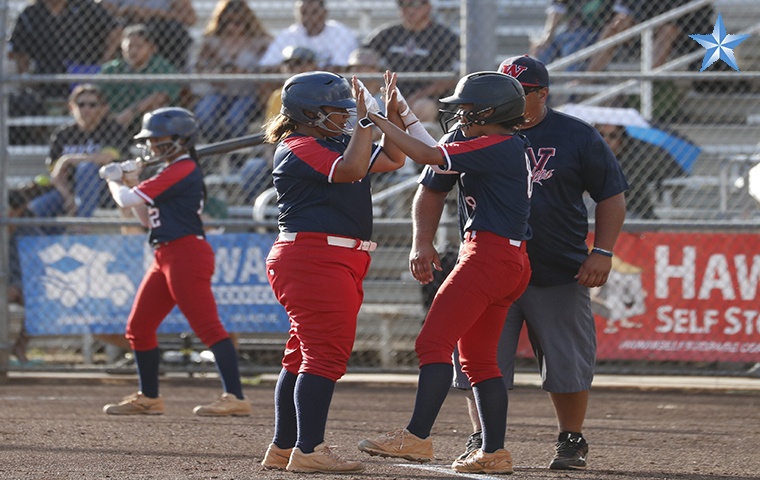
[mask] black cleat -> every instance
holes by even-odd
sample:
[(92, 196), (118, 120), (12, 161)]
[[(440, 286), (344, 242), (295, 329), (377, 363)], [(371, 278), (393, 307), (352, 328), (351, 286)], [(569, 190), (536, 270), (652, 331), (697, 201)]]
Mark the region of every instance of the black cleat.
[(551, 469), (562, 470), (585, 469), (587, 466), (586, 458), (588, 453), (588, 445), (584, 438), (578, 434), (571, 434), (568, 432), (561, 432), (558, 441), (556, 444), (556, 454), (549, 467)]
[(471, 434), (467, 440), (464, 453), (460, 455), (457, 459), (458, 461), (462, 461), (468, 457), (471, 453), (481, 448), (482, 446), (482, 431), (478, 431)]

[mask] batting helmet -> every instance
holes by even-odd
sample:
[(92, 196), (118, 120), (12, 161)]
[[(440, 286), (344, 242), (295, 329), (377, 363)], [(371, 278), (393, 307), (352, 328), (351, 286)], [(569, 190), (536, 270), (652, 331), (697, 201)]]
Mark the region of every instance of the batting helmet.
[[(525, 94), (522, 86), (516, 79), (506, 74), (495, 72), (476, 72), (463, 77), (457, 84), (454, 94), (448, 97), (442, 98), (439, 101), (445, 104), (459, 105), (464, 104), (473, 104), (472, 108), (465, 113), (442, 109), (441, 112), (459, 115), (467, 121), (466, 125), (476, 124), (480, 125), (504, 122), (522, 117), (525, 106)], [(448, 132), (448, 124), (455, 118), (449, 118), (444, 127)], [(491, 114), (487, 116), (483, 114), (492, 110)]]
[(330, 72), (314, 71), (295, 75), (287, 80), (282, 89), (282, 102), (281, 113), (293, 120), (309, 126), (323, 127), (329, 130), (335, 131), (323, 125), (330, 115), (321, 108), (326, 106), (349, 109), (356, 108), (356, 103), (352, 96), (352, 87), (346, 78)]
[(154, 137), (162, 137), (169, 136), (175, 140), (182, 140), (182, 145), (188, 149), (194, 147), (198, 136), (198, 124), (195, 115), (191, 112), (183, 108), (175, 107), (160, 108), (145, 114), (143, 118), (141, 131), (132, 138), (139, 140)]

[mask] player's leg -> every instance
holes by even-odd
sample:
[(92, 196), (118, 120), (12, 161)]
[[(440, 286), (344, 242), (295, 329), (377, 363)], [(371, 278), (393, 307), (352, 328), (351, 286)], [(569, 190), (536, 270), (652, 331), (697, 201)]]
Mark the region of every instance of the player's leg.
[[(251, 412), (251, 405), (243, 395), (236, 349), (226, 330), (220, 321), (216, 304), (211, 287), (211, 279), (214, 269), (214, 253), (207, 241), (189, 235), (175, 241), (157, 251), (156, 258), (167, 278), (171, 294), (196, 335), (213, 353), (222, 384), (224, 393), (212, 404), (196, 406), (194, 413), (201, 416), (248, 416)], [(192, 262), (187, 261), (192, 257)]]
[(106, 405), (103, 410), (106, 414), (121, 415), (144, 414), (161, 414), (164, 410), (163, 401), (159, 395), (159, 374), (160, 354), (156, 332), (161, 322), (174, 306), (164, 275), (154, 260), (148, 269), (137, 291), (134, 303), (127, 322), (126, 335), (134, 354), (139, 384), (138, 392), (125, 398), (119, 403)]
[[(524, 315), (519, 299), (509, 307), (499, 339), (497, 351), (497, 360), (505, 387), (509, 390), (513, 389), (514, 377), (514, 365), (520, 334), (524, 321)], [(461, 370), (461, 366), (459, 362), (459, 354), (457, 349), (454, 354), (455, 369), (453, 387), (465, 390), (465, 394), (468, 411), (472, 426), (473, 432), (468, 439), (465, 445), (465, 450), (458, 459), (463, 460), (474, 451), (482, 447), (482, 429), (477, 407), (469, 381), (466, 376)]]
[(362, 282), (369, 267), (370, 258), (367, 253), (327, 246), (324, 239), (299, 234), (296, 242), (277, 242), (267, 258), (267, 274), (276, 296), (283, 304), (291, 320), (291, 337), (286, 348), (283, 365), (288, 372), (297, 372), (293, 393), (297, 424), (297, 437), (286, 470), (297, 472), (357, 472), (365, 469), (361, 463), (344, 460), (331, 451), (324, 443), (325, 428), (336, 381), (345, 374), (355, 337), (357, 316), (363, 297)]

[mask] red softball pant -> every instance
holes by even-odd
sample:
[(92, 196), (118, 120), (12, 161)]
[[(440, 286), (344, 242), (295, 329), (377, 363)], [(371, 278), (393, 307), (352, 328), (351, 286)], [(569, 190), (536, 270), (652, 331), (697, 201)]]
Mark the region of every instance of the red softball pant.
[(531, 274), (531, 270), (524, 242), (518, 247), (510, 244), (510, 240), (490, 232), (478, 231), (476, 235), (468, 234), (463, 245), (457, 265), (443, 283), (436, 294), (415, 345), (420, 365), (436, 363), (451, 363), (455, 344), (459, 350), (459, 358), (463, 371), (472, 385), (501, 376), (497, 361), (497, 346), (509, 306), (526, 290)]
[(154, 251), (154, 259), (147, 271), (137, 292), (127, 324), (126, 336), (134, 350), (139, 351), (151, 350), (158, 347), (157, 330), (164, 319), (177, 304), (193, 331), (203, 343), (209, 347), (229, 337), (220, 320), (211, 287), (211, 280), (214, 270), (214, 253), (209, 243), (204, 239), (193, 236), (186, 236), (162, 245)]
[(336, 381), (344, 375), (355, 339), (357, 317), (364, 295), (362, 282), (368, 271), (371, 259), (369, 253), (327, 244), (325, 234), (304, 232), (299, 232), (295, 241), (290, 242), (278, 239), (274, 244), (266, 261), (268, 278), (277, 299), (284, 307), (290, 319), (289, 339), (286, 344), (282, 364), (285, 369), (293, 374), (308, 373), (320, 376)]

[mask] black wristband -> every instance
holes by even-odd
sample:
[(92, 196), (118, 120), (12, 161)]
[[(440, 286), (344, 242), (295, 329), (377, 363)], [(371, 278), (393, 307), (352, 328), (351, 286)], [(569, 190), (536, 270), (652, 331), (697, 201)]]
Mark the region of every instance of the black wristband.
[(596, 253), (607, 257), (613, 257), (613, 252), (608, 250), (603, 249), (598, 247), (593, 247), (592, 249), (592, 253)]

